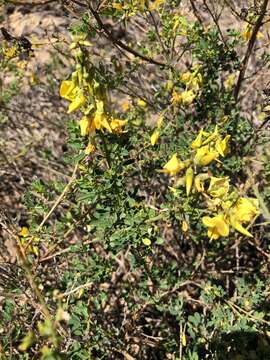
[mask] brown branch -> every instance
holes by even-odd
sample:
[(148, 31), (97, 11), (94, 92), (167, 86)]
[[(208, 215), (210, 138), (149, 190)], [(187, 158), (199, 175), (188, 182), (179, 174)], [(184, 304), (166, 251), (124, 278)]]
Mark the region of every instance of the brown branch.
[(168, 51), (165, 46), (161, 38), (158, 27), (156, 20), (154, 16), (150, 10), (149, 9), (149, 14), (154, 26), (157, 36), (159, 42), (165, 54), (169, 53), (168, 52)]
[(263, 122), (259, 127), (258, 129), (257, 127), (257, 132), (254, 137), (254, 134), (250, 135), (243, 144), (243, 146), (246, 146), (252, 139), (257, 140), (258, 136), (258, 132), (270, 121), (270, 116), (268, 115)]
[(190, 0), (191, 5), (193, 12), (199, 23), (203, 26), (203, 21), (195, 4), (195, 1), (194, 0)]
[(133, 49), (119, 40), (114, 37), (112, 33), (108, 30), (105, 24), (103, 23), (101, 18), (98, 13), (97, 13), (89, 2), (88, 4), (90, 11), (94, 17), (99, 27), (99, 28), (112, 43), (118, 47), (119, 47), (132, 54), (136, 57), (140, 58), (143, 60), (155, 65), (158, 65), (164, 67), (169, 65), (144, 55)]
[(219, 20), (221, 13), (217, 16), (213, 13), (211, 9), (208, 5), (206, 1), (207, 0), (203, 0), (203, 3), (205, 7), (215, 24), (220, 35), (221, 39), (227, 49), (227, 44), (222, 31), (219, 24)]
[(58, 1), (56, 0), (51, 0), (36, 2), (34, 1), (30, 2), (16, 1), (10, 0), (10, 4), (15, 5), (22, 5), (27, 6), (29, 5), (34, 6), (45, 5)]
[(261, 26), (262, 26), (264, 17), (266, 13), (269, 0), (264, 0), (263, 5), (262, 3), (260, 14), (253, 28), (252, 34), (250, 39), (248, 45), (243, 61), (242, 65), (234, 91), (234, 98), (236, 102), (237, 102), (239, 95), (240, 90), (244, 79), (248, 64), (251, 55), (256, 41), (257, 35)]

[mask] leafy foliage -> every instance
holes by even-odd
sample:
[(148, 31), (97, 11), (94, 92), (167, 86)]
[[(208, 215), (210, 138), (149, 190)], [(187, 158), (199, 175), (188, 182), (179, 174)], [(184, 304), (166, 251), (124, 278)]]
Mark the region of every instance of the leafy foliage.
[[(185, 13), (184, 1), (107, 1), (105, 6), (95, 7), (89, 2), (82, 2), (79, 20), (70, 26), (71, 39), (68, 50), (70, 54), (70, 75), (59, 84), (60, 96), (65, 99), (68, 135), (66, 164), (75, 167), (67, 181), (45, 183), (39, 178), (24, 197), (29, 213), (29, 229), (15, 233), (19, 264), (22, 269), (2, 305), (3, 321), (12, 322), (16, 325), (1, 329), (1, 349), (4, 357), (54, 359), (219, 359), (265, 358), (269, 352), (269, 281), (267, 274), (269, 251), (269, 166), (255, 167), (252, 159), (266, 165), (270, 153), (263, 149), (270, 141), (259, 135), (267, 132), (263, 126), (256, 127), (243, 109), (244, 105), (239, 99), (239, 92), (246, 90), (242, 59), (244, 47), (251, 49), (256, 57), (255, 40), (266, 14), (263, 0), (258, 15), (249, 17), (255, 36), (230, 30), (223, 35), (214, 14), (207, 8), (212, 22), (207, 27), (193, 8), (194, 14)], [(2, 50), (2, 68), (7, 69), (17, 58), (10, 57), (6, 43)], [(146, 24), (144, 33), (132, 37), (132, 30), (139, 18)], [(6, 88), (2, 101), (6, 103), (13, 90)], [(262, 107), (266, 120), (269, 109)], [(99, 37), (105, 34), (109, 44)], [(121, 25), (118, 32), (114, 27), (116, 23)], [(114, 25), (108, 26), (106, 20), (110, 20)]]

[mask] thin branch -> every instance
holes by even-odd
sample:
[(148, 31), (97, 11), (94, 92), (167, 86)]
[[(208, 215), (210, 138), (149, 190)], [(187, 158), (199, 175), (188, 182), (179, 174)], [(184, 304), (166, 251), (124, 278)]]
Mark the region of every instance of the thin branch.
[(219, 25), (219, 19), (221, 14), (221, 12), (219, 16), (217, 16), (213, 13), (211, 9), (208, 5), (206, 1), (207, 0), (203, 0), (203, 2), (207, 10), (215, 24), (217, 28), (220, 35), (222, 41), (227, 48), (227, 44), (221, 29)]
[(102, 20), (98, 13), (97, 13), (89, 2), (88, 5), (91, 13), (95, 19), (99, 27), (99, 28), (112, 43), (118, 47), (119, 47), (139, 58), (152, 64), (157, 65), (164, 67), (168, 66), (168, 65), (164, 63), (144, 55), (133, 49), (119, 40), (114, 37), (113, 35), (102, 21)]
[(149, 14), (151, 18), (153, 24), (158, 38), (158, 40), (165, 54), (169, 53), (168, 52), (168, 51), (165, 46), (164, 43), (161, 38), (157, 23), (155, 18), (151, 11), (149, 9)]
[(268, 115), (263, 122), (259, 127), (257, 130), (257, 132), (255, 136), (255, 137), (254, 139), (254, 134), (251, 134), (246, 140), (243, 144), (243, 146), (245, 146), (253, 139), (255, 141), (256, 141), (258, 137), (258, 133), (270, 120), (270, 116)]
[(39, 232), (52, 214), (61, 202), (69, 190), (76, 178), (77, 168), (78, 170), (79, 163), (77, 163), (74, 168), (71, 178), (66, 186), (63, 191), (57, 199), (54, 204), (50, 210), (43, 219), (36, 231), (37, 232)]
[(195, 4), (195, 1), (194, 0), (190, 0), (191, 5), (193, 12), (199, 23), (203, 26), (203, 21)]
[(264, 17), (266, 13), (269, 0), (264, 0), (264, 1), (261, 8), (260, 14), (253, 28), (252, 34), (248, 44), (247, 50), (245, 55), (243, 61), (242, 65), (234, 91), (234, 98), (236, 102), (237, 102), (239, 95), (240, 90), (244, 79), (248, 64), (251, 55), (256, 41), (257, 35), (261, 26), (262, 26)]
[(56, 0), (52, 0), (42, 1), (44, 2), (40, 1), (36, 2), (34, 1), (30, 2), (16, 1), (10, 0), (10, 4), (17, 5), (21, 5), (25, 6), (29, 5), (34, 6), (45, 5), (58, 1)]

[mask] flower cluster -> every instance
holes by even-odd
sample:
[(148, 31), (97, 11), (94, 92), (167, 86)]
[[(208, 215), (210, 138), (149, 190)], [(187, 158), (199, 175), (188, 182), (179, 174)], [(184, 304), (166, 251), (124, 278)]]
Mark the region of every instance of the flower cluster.
[(185, 90), (181, 92), (180, 93), (175, 90), (173, 91), (172, 98), (172, 103), (175, 104), (179, 103), (185, 105), (189, 105), (193, 102), (197, 95), (199, 91), (202, 84), (202, 76), (199, 71), (200, 70), (199, 66), (195, 65), (194, 65), (191, 70), (184, 73), (180, 76), (180, 82), (185, 86)]
[(228, 236), (230, 225), (236, 230), (246, 236), (252, 237), (252, 234), (241, 224), (251, 222), (258, 213), (258, 200), (256, 199), (244, 197), (238, 197), (237, 192), (235, 191), (229, 192), (229, 177), (221, 178), (211, 177), (209, 187), (204, 195), (207, 197), (207, 203), (210, 211), (216, 215), (212, 216), (204, 216), (202, 219), (203, 224), (208, 227), (208, 237), (212, 239), (217, 239), (221, 236)]
[[(73, 42), (70, 47), (74, 52), (74, 57), (77, 63), (76, 70), (72, 73), (71, 80), (65, 80), (61, 83), (60, 90), (60, 96), (64, 98), (70, 102), (68, 110), (68, 114), (79, 109), (83, 113), (83, 117), (80, 119), (79, 123), (82, 136), (89, 136), (94, 134), (96, 130), (105, 131), (105, 130), (111, 133), (119, 134), (123, 132), (123, 128), (128, 121), (115, 118), (107, 111), (106, 106), (107, 102), (106, 95), (106, 90), (93, 78), (92, 69), (88, 69), (85, 65), (83, 47), (92, 45), (85, 38), (85, 36), (81, 35), (75, 37)], [(86, 155), (92, 152), (96, 149), (95, 148), (90, 139), (88, 145), (85, 150)]]
[(249, 237), (253, 235), (241, 224), (251, 222), (258, 213), (258, 200), (244, 197), (239, 197), (235, 190), (230, 193), (230, 181), (228, 177), (212, 177), (208, 171), (200, 171), (214, 161), (220, 161), (218, 157), (223, 157), (228, 153), (229, 149), (228, 143), (230, 138), (230, 134), (223, 137), (220, 134), (217, 125), (213, 132), (207, 132), (202, 129), (196, 138), (191, 144), (191, 154), (189, 159), (185, 160), (181, 160), (176, 152), (159, 172), (165, 173), (174, 177), (182, 172), (183, 175), (175, 179), (175, 186), (171, 188), (174, 192), (177, 187), (185, 186), (187, 197), (191, 192), (200, 193), (203, 197), (208, 209), (208, 213), (214, 216), (204, 216), (202, 219), (203, 224), (208, 227), (208, 236), (212, 239), (217, 239), (221, 236), (228, 236), (229, 232), (230, 226), (239, 232)]
[[(246, 23), (244, 28), (241, 34), (242, 37), (245, 42), (248, 42), (251, 38), (253, 32), (254, 26), (250, 23)], [(258, 38), (256, 39), (260, 39), (264, 37), (263, 36), (262, 32), (259, 31), (256, 36)]]

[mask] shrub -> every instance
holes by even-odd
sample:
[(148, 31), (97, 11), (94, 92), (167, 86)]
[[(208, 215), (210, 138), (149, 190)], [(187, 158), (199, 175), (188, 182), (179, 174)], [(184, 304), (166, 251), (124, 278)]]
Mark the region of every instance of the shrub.
[[(66, 164), (74, 168), (68, 182), (43, 183), (36, 181), (25, 197), (29, 213), (29, 226), (16, 234), (21, 283), (10, 290), (14, 297), (3, 300), (2, 310), (6, 321), (16, 321), (11, 334), (14, 354), (17, 358), (70, 359), (227, 359), (267, 358), (269, 351), (268, 279), (267, 275), (269, 226), (269, 185), (269, 168), (264, 166), (269, 158), (267, 133), (268, 111), (267, 99), (261, 96), (246, 109), (245, 99), (259, 71), (264, 71), (268, 65), (267, 47), (264, 36), (268, 1), (262, 1), (241, 14), (242, 30), (223, 29), (220, 24), (221, 11), (230, 11), (228, 5), (202, 1), (207, 15), (206, 20), (194, 1), (139, 1), (106, 1), (98, 6), (89, 1), (71, 2), (80, 16), (70, 27), (70, 73), (59, 85), (60, 96), (65, 100), (69, 134)], [(2, 65), (8, 58), (19, 55), (6, 44), (2, 50)], [(2, 344), (3, 354), (9, 355), (9, 340), (3, 328)], [(25, 305), (20, 309), (17, 299), (26, 294)], [(257, 127), (251, 115), (255, 110), (260, 122)], [(250, 67), (251, 55), (256, 59), (255, 70)]]

